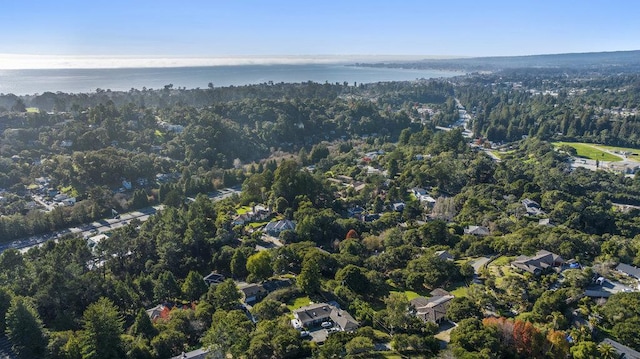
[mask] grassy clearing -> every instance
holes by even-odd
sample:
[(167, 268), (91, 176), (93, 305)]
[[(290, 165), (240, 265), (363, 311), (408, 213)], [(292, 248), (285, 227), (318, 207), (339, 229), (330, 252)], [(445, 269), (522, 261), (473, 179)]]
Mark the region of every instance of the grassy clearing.
[(456, 297), (466, 297), (468, 288), (465, 282), (457, 282), (446, 288), (448, 292), (449, 292)]
[(420, 294), (414, 291), (407, 290), (405, 291), (390, 291), (390, 293), (401, 293), (405, 294), (405, 295), (409, 301), (415, 298), (422, 296), (428, 296), (428, 294)]
[(251, 207), (247, 206), (242, 206), (236, 210), (237, 214), (240, 215), (250, 212), (252, 209)]
[(40, 110), (36, 107), (27, 107), (26, 110), (27, 113), (38, 113), (39, 111)]
[(488, 266), (502, 266), (510, 264), (510, 263), (513, 259), (513, 257), (505, 256), (501, 256), (490, 262)]
[(302, 307), (310, 304), (311, 302), (309, 296), (305, 296), (303, 297), (299, 297), (294, 299), (293, 302), (289, 302), (286, 304), (290, 311), (292, 311)]
[(595, 160), (614, 162), (622, 161), (621, 157), (606, 152), (598, 148), (604, 148), (604, 147), (597, 145), (585, 143), (571, 142), (554, 142), (553, 145), (557, 147), (559, 146), (566, 145), (574, 148), (577, 152), (577, 156), (580, 157)]
[(248, 224), (249, 227), (253, 229), (258, 228), (265, 225), (269, 223), (270, 222), (252, 222)]
[(608, 146), (602, 145), (594, 145), (600, 148), (610, 151), (621, 152), (627, 153), (627, 154), (626, 158), (631, 161), (640, 162), (640, 149), (629, 148), (623, 147)]

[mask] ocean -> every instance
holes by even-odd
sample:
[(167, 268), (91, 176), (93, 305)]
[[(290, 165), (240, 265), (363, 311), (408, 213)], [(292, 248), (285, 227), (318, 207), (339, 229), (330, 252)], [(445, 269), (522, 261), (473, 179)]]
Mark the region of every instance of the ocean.
[(272, 81), (276, 83), (282, 82), (295, 83), (310, 81), (322, 83), (368, 83), (388, 81), (400, 81), (457, 76), (462, 73), (448, 71), (361, 67), (336, 64), (308, 64), (304, 65), (244, 65), (197, 67), (130, 68), (94, 69), (58, 69), (0, 70), (0, 93), (22, 95), (41, 94), (48, 91), (52, 92), (81, 93), (93, 92), (99, 88), (104, 90), (125, 91), (135, 88), (159, 89), (171, 83), (175, 88), (206, 88), (210, 82), (215, 86), (237, 86), (262, 83)]

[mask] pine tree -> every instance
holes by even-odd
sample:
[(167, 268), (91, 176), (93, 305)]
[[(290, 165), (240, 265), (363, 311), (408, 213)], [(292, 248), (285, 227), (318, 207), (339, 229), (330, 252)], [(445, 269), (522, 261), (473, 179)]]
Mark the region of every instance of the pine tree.
[(190, 301), (198, 300), (201, 296), (207, 292), (208, 288), (202, 276), (198, 273), (194, 271), (190, 271), (181, 288), (184, 298)]
[(21, 358), (43, 358), (46, 351), (48, 341), (46, 335), (43, 325), (33, 305), (23, 297), (16, 297), (11, 301), (11, 305), (8, 309), (6, 315), (6, 332), (13, 349)]
[(145, 310), (141, 308), (138, 312), (135, 319), (134, 323), (131, 327), (129, 331), (131, 335), (136, 336), (141, 336), (147, 339), (150, 339), (157, 335), (157, 330), (154, 326)]
[(116, 306), (108, 299), (103, 297), (96, 302), (90, 305), (85, 311), (83, 317), (83, 331), (80, 338), (83, 359), (118, 359), (124, 357), (123, 344), (121, 340), (121, 334), (123, 334), (123, 320), (120, 315)]

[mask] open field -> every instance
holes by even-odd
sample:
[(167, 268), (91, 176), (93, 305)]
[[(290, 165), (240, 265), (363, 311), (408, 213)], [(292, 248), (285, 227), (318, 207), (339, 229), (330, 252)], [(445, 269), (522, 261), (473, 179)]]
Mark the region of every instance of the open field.
[(403, 291), (397, 291), (393, 290), (389, 292), (392, 293), (404, 293), (407, 298), (409, 301), (420, 296), (429, 297), (429, 293), (423, 293), (421, 294), (414, 291), (409, 290)]
[(557, 147), (559, 146), (566, 145), (574, 148), (577, 152), (577, 156), (580, 157), (595, 160), (614, 162), (622, 161), (623, 158), (605, 151), (605, 146), (593, 144), (573, 142), (554, 142), (553, 145)]
[(595, 145), (596, 147), (604, 149), (610, 151), (623, 153), (623, 152), (627, 154), (626, 157), (629, 160), (637, 162), (640, 162), (640, 149), (629, 148), (623, 147), (608, 146), (602, 145)]
[(290, 311), (297, 309), (310, 304), (311, 302), (310, 298), (307, 296), (303, 296), (305, 297), (300, 297), (296, 298), (293, 302), (289, 302), (286, 304)]

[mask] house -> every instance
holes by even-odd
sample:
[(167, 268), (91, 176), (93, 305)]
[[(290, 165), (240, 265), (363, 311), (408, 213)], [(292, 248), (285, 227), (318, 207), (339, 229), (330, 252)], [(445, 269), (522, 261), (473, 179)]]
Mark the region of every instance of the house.
[(289, 230), (295, 230), (295, 222), (288, 220), (281, 220), (274, 222), (269, 222), (263, 229), (266, 233), (275, 237), (279, 236), (282, 231)]
[(542, 218), (544, 219), (539, 219), (538, 224), (538, 225), (543, 226), (550, 227), (554, 227), (554, 226), (551, 222), (550, 218)]
[(75, 205), (76, 201), (76, 198), (74, 197), (70, 197), (60, 201), (66, 206), (71, 206)]
[(216, 273), (217, 272), (213, 272), (208, 275), (204, 277), (204, 280), (207, 285), (215, 285), (223, 282), (225, 279), (224, 275)]
[(414, 188), (413, 187), (412, 192), (421, 204), (427, 206), (432, 207), (436, 204), (436, 200), (427, 193), (426, 189), (420, 188)]
[(443, 260), (453, 261), (454, 260), (454, 256), (449, 253), (449, 252), (445, 250), (435, 251), (435, 256)]
[(640, 280), (640, 268), (626, 264), (620, 262), (616, 268), (617, 271), (629, 276)]
[(469, 226), (464, 229), (464, 234), (474, 235), (475, 236), (482, 237), (490, 235), (490, 232), (488, 228), (483, 226)]
[(521, 201), (528, 215), (535, 215), (544, 214), (539, 204), (536, 202), (528, 198), (525, 199)]
[(608, 344), (612, 346), (616, 351), (620, 358), (629, 359), (640, 359), (640, 352), (636, 351), (633, 349), (620, 343), (606, 337), (601, 343)]
[(179, 355), (171, 358), (172, 359), (204, 359), (206, 358), (209, 351), (203, 348), (196, 350), (187, 353), (183, 352)]
[(268, 292), (261, 284), (250, 283), (252, 284), (242, 283), (244, 284), (238, 284), (238, 288), (243, 295), (245, 303), (251, 303), (256, 302), (260, 300), (265, 297)]
[(393, 211), (400, 212), (402, 212), (403, 211), (405, 207), (405, 203), (401, 202), (396, 202), (398, 203), (393, 203), (392, 206)]
[(331, 320), (339, 327), (341, 331), (350, 332), (354, 331), (359, 328), (359, 323), (347, 312), (343, 310), (333, 306), (331, 306), (332, 310), (330, 316)]
[(246, 223), (254, 221), (260, 221), (264, 220), (271, 215), (271, 211), (264, 206), (260, 205), (254, 205), (252, 210), (242, 214), (240, 214), (233, 220), (232, 225), (243, 225)]
[(330, 320), (331, 307), (325, 303), (318, 303), (305, 306), (293, 311), (294, 318), (298, 321), (301, 326), (307, 328), (319, 326), (322, 323)]
[(437, 289), (431, 294), (437, 294), (428, 299), (424, 297), (419, 297), (415, 298), (410, 301), (411, 311), (416, 316), (424, 321), (429, 321), (438, 324), (444, 320), (446, 315), (446, 312), (454, 296), (447, 292), (441, 289)]
[(160, 304), (150, 309), (146, 309), (147, 314), (153, 323), (159, 319), (164, 319), (168, 318), (169, 313), (171, 309), (169, 306), (165, 306), (164, 304)]
[(531, 273), (538, 276), (548, 269), (556, 269), (556, 270), (564, 264), (564, 260), (558, 255), (545, 250), (540, 250), (534, 257), (520, 256), (510, 264), (513, 268)]
[(295, 318), (292, 322), (293, 326), (298, 329), (305, 328), (310, 328), (319, 326), (325, 322), (333, 322), (340, 330), (349, 332), (355, 330), (359, 327), (359, 323), (347, 312), (332, 305), (325, 303), (319, 303), (306, 306), (293, 311), (294, 317)]

